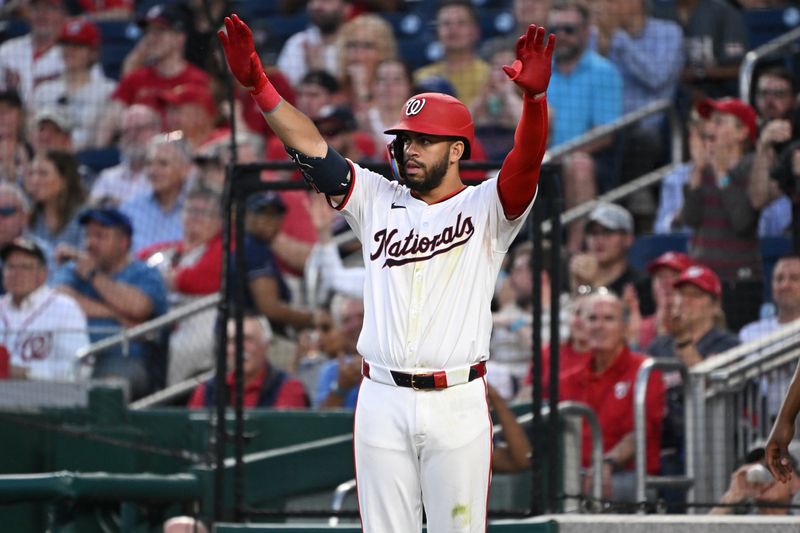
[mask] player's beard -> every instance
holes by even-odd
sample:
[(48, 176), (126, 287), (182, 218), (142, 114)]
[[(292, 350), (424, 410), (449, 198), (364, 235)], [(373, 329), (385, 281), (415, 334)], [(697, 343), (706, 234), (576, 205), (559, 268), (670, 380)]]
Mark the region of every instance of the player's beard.
[(405, 166), (399, 169), (400, 174), (404, 184), (410, 189), (418, 193), (426, 193), (435, 189), (441, 185), (448, 169), (449, 159), (449, 151), (448, 149), (439, 161), (432, 164), (429, 168), (421, 162), (415, 161), (419, 168), (419, 172), (412, 178), (417, 181), (411, 181), (406, 172)]

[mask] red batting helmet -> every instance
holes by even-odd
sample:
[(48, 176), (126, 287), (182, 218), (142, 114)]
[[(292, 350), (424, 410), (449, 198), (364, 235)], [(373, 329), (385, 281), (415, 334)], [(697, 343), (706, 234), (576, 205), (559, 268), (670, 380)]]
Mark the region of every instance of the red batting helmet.
[(383, 133), (390, 134), (397, 134), (405, 131), (440, 136), (457, 137), (465, 142), (465, 150), (462, 159), (469, 159), (474, 138), (474, 124), (469, 111), (464, 104), (454, 97), (440, 93), (420, 93), (410, 98), (404, 106), (400, 121)]

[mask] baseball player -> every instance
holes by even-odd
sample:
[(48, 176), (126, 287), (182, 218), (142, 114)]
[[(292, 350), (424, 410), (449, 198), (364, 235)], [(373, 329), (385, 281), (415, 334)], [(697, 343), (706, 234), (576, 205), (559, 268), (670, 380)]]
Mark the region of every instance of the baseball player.
[(265, 75), (248, 26), (233, 14), (219, 35), (232, 72), (250, 91), (271, 127), (314, 188), (327, 196), (330, 205), (341, 211), (361, 241), (366, 272), (364, 292), (365, 319), (358, 343), (364, 375), (355, 414), (354, 449), (359, 505), (363, 529), (368, 532), (421, 531), (423, 503), (430, 532), (485, 532), (491, 456), (491, 426), (484, 378), (491, 330), (490, 302), (501, 262), (533, 204), (547, 135), (547, 105), (545, 100), (555, 39), (551, 34), (545, 44), (545, 30), (533, 24), (517, 43), (517, 59), (503, 70), (524, 93), (524, 105), (514, 144), (497, 178), (466, 188), (459, 175), (459, 161), (469, 158), (474, 136), (472, 119), (466, 107), (456, 99), (439, 93), (421, 93), (409, 99), (400, 113), (400, 121), (385, 133), (397, 135), (389, 147), (397, 182), (357, 166), (331, 149), (308, 118), (282, 99)]

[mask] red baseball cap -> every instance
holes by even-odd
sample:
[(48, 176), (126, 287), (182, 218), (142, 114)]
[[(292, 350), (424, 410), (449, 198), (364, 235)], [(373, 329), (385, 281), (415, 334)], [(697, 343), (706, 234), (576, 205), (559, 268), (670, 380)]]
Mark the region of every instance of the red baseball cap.
[(717, 298), (721, 297), (722, 293), (721, 283), (717, 275), (707, 267), (699, 265), (693, 265), (681, 272), (678, 278), (673, 285), (675, 288), (685, 284), (691, 284), (708, 293)]
[(177, 106), (192, 103), (202, 106), (207, 112), (212, 117), (216, 115), (216, 104), (210, 90), (205, 85), (196, 84), (183, 84), (163, 93), (160, 98), (168, 104)]
[(65, 22), (60, 31), (58, 41), (62, 43), (88, 46), (95, 48), (100, 47), (101, 38), (99, 30), (97, 26), (89, 20), (85, 18), (74, 18)]
[(666, 267), (676, 271), (681, 272), (693, 265), (693, 261), (685, 253), (670, 251), (662, 254), (648, 263), (647, 270), (652, 274), (657, 268)]
[(455, 97), (440, 93), (427, 92), (418, 94), (409, 98), (404, 106), (400, 121), (388, 129), (383, 133), (396, 135), (407, 131), (431, 135), (457, 137), (463, 139), (465, 143), (465, 150), (462, 159), (469, 159), (474, 141), (474, 124), (470, 113), (467, 107)]
[(755, 143), (757, 139), (757, 114), (753, 107), (738, 99), (732, 98), (722, 98), (717, 100), (709, 99), (703, 99), (697, 103), (696, 109), (702, 118), (707, 119), (715, 111), (721, 113), (734, 115), (748, 128), (750, 140)]

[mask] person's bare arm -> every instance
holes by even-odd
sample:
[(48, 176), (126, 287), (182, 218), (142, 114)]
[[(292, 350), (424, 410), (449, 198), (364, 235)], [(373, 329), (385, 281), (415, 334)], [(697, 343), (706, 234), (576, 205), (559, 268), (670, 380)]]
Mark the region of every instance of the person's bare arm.
[(789, 481), (794, 474), (789, 457), (788, 446), (795, 434), (795, 422), (800, 410), (800, 361), (790, 383), (765, 447), (766, 453), (766, 465), (772, 474), (777, 480), (785, 483)]
[(499, 423), (502, 428), (506, 444), (495, 447), (492, 459), (492, 468), (494, 472), (518, 472), (529, 468), (532, 453), (529, 440), (522, 427), (518, 422), (515, 415), (493, 387), (487, 384), (488, 398), (491, 406), (495, 411)]
[(272, 249), (277, 256), (292, 269), (298, 271), (303, 271), (314, 244), (290, 237), (281, 231), (276, 236), (271, 244)]
[(774, 163), (776, 155), (775, 145), (791, 140), (791, 123), (787, 120), (772, 120), (765, 125), (759, 137), (754, 155), (753, 164), (748, 185), (748, 191), (751, 203), (755, 209), (761, 209), (780, 195), (780, 191), (775, 181), (770, 178), (770, 170)]
[(252, 296), (258, 310), (272, 322), (290, 325), (295, 327), (302, 328), (313, 326), (314, 320), (314, 315), (312, 311), (298, 309), (294, 308), (279, 299), (278, 285), (275, 279), (267, 276), (263, 276), (250, 281), (249, 285)]

